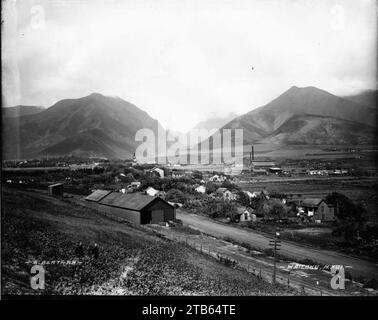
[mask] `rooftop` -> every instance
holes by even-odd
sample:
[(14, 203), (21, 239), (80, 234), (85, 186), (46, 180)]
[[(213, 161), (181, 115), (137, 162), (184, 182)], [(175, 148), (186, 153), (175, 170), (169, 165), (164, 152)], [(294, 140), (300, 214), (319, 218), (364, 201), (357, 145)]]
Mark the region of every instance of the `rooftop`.
[(111, 193), (111, 191), (107, 190), (103, 190), (97, 189), (99, 190), (96, 190), (88, 196), (85, 199), (89, 201), (93, 201), (97, 202), (104, 198), (107, 195)]
[(324, 200), (320, 198), (307, 198), (303, 200), (302, 205), (302, 206), (309, 207), (316, 207)]
[(154, 201), (165, 201), (158, 197), (155, 197), (138, 193), (132, 193), (124, 194), (116, 192), (113, 192), (103, 198), (99, 203), (102, 204), (112, 206), (119, 207), (132, 210), (139, 211), (141, 210)]

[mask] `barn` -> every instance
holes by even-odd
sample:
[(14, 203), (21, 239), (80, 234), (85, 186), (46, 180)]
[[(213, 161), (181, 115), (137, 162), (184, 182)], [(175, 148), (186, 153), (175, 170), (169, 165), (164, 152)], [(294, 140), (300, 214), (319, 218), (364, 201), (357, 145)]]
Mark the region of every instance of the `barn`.
[(85, 199), (91, 207), (96, 208), (100, 211), (117, 218), (121, 220), (125, 220), (134, 224), (151, 224), (163, 222), (167, 222), (176, 218), (176, 214), (174, 206), (171, 205), (160, 197), (154, 197), (139, 193), (131, 193), (125, 194), (117, 192), (111, 192), (103, 190), (96, 190)]

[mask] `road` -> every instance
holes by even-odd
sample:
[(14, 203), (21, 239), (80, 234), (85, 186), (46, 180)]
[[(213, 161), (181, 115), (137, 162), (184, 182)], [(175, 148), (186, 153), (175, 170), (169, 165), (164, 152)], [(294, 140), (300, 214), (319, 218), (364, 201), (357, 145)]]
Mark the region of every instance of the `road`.
[[(367, 279), (378, 278), (378, 264), (374, 262), (353, 257), (333, 251), (317, 249), (309, 246), (300, 245), (292, 242), (282, 241), (281, 245), (280, 255), (299, 260), (309, 259), (320, 264), (329, 265), (336, 265), (351, 266), (345, 270), (355, 276), (361, 276)], [(178, 219), (182, 220), (184, 224), (191, 226), (204, 233), (220, 238), (228, 237), (240, 243), (247, 243), (257, 249), (265, 250), (269, 248), (269, 242), (272, 238), (266, 235), (249, 230), (245, 230), (220, 223), (203, 216), (188, 213), (180, 209), (176, 213)]]

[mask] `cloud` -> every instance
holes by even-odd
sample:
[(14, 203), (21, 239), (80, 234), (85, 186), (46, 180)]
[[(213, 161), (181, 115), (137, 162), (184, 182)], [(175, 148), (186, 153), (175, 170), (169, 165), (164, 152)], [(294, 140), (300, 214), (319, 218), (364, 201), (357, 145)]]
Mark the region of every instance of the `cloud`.
[[(94, 92), (118, 96), (135, 104), (157, 119), (166, 127), (176, 130), (187, 130), (206, 117), (215, 114), (223, 117), (230, 112), (245, 113), (268, 102), (293, 85), (302, 86), (313, 85), (337, 94), (349, 94), (376, 87), (376, 10), (374, 1), (259, 1), (188, 1), (152, 0), (132, 1), (19, 1), (7, 0), (4, 7), (3, 48), (3, 81), (4, 100), (6, 105), (29, 104), (49, 106), (60, 99), (79, 97)], [(43, 26), (31, 22), (39, 17), (35, 6), (43, 11)]]

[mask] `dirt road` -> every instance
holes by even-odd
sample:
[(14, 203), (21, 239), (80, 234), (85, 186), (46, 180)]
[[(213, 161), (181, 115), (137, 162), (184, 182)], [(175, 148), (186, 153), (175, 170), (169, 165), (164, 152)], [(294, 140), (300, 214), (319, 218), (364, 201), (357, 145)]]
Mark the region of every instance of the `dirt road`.
[[(289, 258), (300, 260), (309, 259), (320, 264), (331, 265), (341, 265), (345, 266), (348, 272), (355, 276), (361, 276), (367, 279), (378, 278), (378, 264), (371, 261), (356, 258), (332, 251), (318, 249), (308, 246), (300, 245), (292, 242), (282, 241), (280, 254)], [(265, 235), (248, 230), (244, 230), (217, 222), (203, 216), (188, 213), (182, 210), (177, 210), (177, 218), (182, 220), (184, 224), (189, 225), (202, 232), (220, 238), (228, 237), (240, 243), (247, 243), (253, 247), (263, 250), (269, 248), (269, 241), (271, 238), (267, 235)]]

